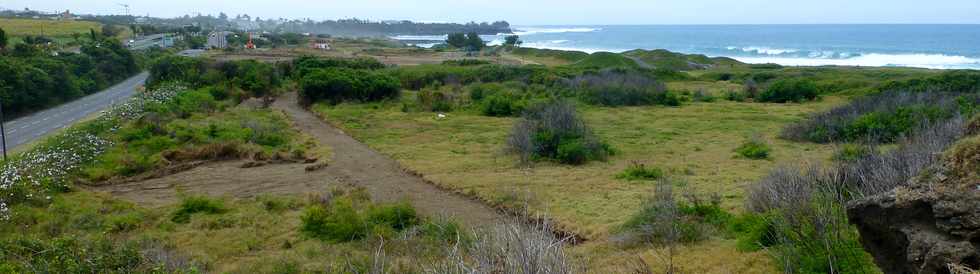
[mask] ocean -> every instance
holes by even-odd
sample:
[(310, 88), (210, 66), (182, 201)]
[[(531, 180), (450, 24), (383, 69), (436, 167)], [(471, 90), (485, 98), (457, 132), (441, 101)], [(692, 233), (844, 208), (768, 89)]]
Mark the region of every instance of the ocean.
[[(819, 66), (823, 65), (916, 67), (938, 69), (980, 69), (980, 25), (643, 25), (631, 26), (620, 25), (616, 26), (518, 26), (512, 27), (524, 42), (523, 47), (586, 51), (590, 53), (599, 51), (620, 52), (636, 49), (665, 49), (677, 52), (729, 57), (748, 63), (773, 63), (791, 66)], [(419, 46), (429, 47), (444, 40), (445, 36), (394, 36), (398, 40), (411, 41)], [(505, 34), (482, 36), (492, 44), (501, 44)]]

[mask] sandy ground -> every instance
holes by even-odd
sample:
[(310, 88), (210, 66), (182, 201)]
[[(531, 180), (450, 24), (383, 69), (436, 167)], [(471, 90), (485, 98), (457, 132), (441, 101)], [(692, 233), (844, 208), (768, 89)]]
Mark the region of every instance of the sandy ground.
[(178, 200), (180, 194), (203, 194), (219, 197), (247, 198), (265, 194), (278, 195), (303, 195), (328, 191), (331, 185), (344, 184), (364, 187), (376, 202), (390, 202), (409, 201), (422, 214), (428, 216), (448, 216), (474, 228), (497, 223), (507, 217), (486, 205), (440, 189), (405, 171), (393, 160), (357, 141), (297, 105), (295, 93), (290, 93), (278, 99), (272, 106), (287, 114), (298, 129), (314, 137), (323, 145), (333, 147), (333, 156), (328, 167), (307, 173), (305, 164), (278, 164), (249, 168), (241, 168), (245, 161), (230, 161), (210, 163), (187, 171), (165, 177), (136, 182), (99, 187), (93, 189), (147, 206), (160, 206), (170, 204)]

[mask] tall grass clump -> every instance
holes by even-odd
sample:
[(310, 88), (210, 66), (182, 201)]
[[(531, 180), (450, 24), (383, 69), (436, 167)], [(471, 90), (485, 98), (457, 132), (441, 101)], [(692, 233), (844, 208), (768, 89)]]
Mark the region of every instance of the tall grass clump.
[(458, 243), (448, 248), (448, 257), (438, 262), (424, 267), (425, 273), (457, 274), (524, 273), (557, 274), (567, 274), (580, 272), (581, 266), (575, 263), (574, 259), (565, 253), (566, 246), (570, 244), (572, 239), (568, 238), (557, 238), (552, 234), (550, 225), (545, 222), (530, 225), (514, 223), (505, 223), (474, 232), (474, 237), (472, 241)]
[(782, 137), (790, 140), (822, 143), (837, 142), (851, 142), (858, 141), (876, 143), (891, 143), (904, 136), (914, 134), (918, 130), (931, 124), (950, 119), (956, 116), (968, 116), (980, 109), (980, 95), (942, 92), (902, 92), (885, 92), (855, 99), (850, 103), (810, 117), (805, 121), (791, 125), (783, 130)]
[(309, 206), (301, 217), (302, 224), (300, 230), (307, 236), (330, 242), (346, 242), (359, 240), (377, 233), (399, 232), (412, 228), (421, 227), (430, 229), (431, 222), (424, 222), (413, 207), (407, 203), (399, 203), (387, 205), (372, 204), (367, 197), (358, 197), (353, 193), (343, 196), (330, 198), (326, 201)]
[(759, 136), (753, 136), (739, 147), (734, 150), (739, 156), (744, 158), (756, 160), (769, 159), (771, 153), (771, 149), (769, 145), (763, 137)]
[(940, 160), (941, 153), (964, 135), (965, 120), (957, 116), (951, 119), (924, 127), (915, 134), (900, 138), (895, 149), (879, 151), (873, 149), (866, 154), (849, 161), (840, 161), (830, 165), (783, 166), (772, 171), (769, 175), (750, 187), (747, 206), (750, 211), (772, 216), (776, 243), (770, 250), (786, 272), (821, 273), (866, 273), (875, 271), (871, 258), (861, 247), (856, 229), (847, 220), (845, 205), (854, 199), (883, 193), (906, 184), (913, 178)]
[(182, 199), (182, 200), (179, 206), (172, 215), (171, 220), (176, 223), (185, 223), (189, 222), (192, 216), (196, 214), (218, 214), (225, 213), (227, 209), (222, 201), (200, 196), (190, 196)]
[(545, 159), (553, 160), (565, 164), (578, 165), (594, 160), (604, 160), (612, 152), (611, 148), (597, 137), (579, 116), (575, 108), (569, 101), (555, 100), (550, 102), (537, 105), (526, 111), (523, 116), (515, 125), (507, 141), (507, 147), (509, 151), (520, 156), (523, 163), (528, 163), (536, 160)]
[(641, 244), (649, 244), (671, 248), (679, 244), (697, 242), (709, 238), (713, 233), (725, 228), (733, 217), (730, 213), (725, 212), (720, 206), (720, 197), (716, 195), (707, 199), (695, 194), (684, 195), (686, 200), (679, 200), (674, 192), (672, 182), (668, 179), (661, 179), (657, 183), (654, 193), (645, 200), (640, 210), (622, 225), (621, 230), (613, 239), (620, 245), (629, 246)]
[(634, 70), (616, 69), (608, 69), (593, 73), (586, 73), (564, 81), (565, 86), (575, 91), (581, 100), (590, 104), (606, 106), (631, 106), (656, 105), (679, 106), (681, 102), (677, 95), (668, 91), (665, 84), (657, 80), (653, 77)]

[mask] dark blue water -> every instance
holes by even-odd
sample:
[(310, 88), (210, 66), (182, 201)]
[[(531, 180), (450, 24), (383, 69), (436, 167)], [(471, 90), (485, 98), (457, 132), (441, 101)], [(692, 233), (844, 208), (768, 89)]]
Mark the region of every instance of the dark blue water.
[[(666, 49), (679, 52), (731, 57), (749, 63), (775, 63), (787, 65), (899, 66), (949, 69), (958, 68), (980, 69), (980, 25), (669, 25), (648, 25), (644, 26), (537, 26), (515, 27), (527, 47), (590, 51), (603, 51), (620, 52), (635, 49)], [(500, 42), (503, 36), (489, 36), (484, 39)]]

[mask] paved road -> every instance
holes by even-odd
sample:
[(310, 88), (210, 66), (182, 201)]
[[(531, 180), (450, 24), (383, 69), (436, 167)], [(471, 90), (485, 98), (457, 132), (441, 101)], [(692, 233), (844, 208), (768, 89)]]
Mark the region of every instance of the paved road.
[(110, 105), (123, 101), (135, 94), (136, 88), (144, 83), (149, 73), (143, 72), (103, 91), (90, 95), (74, 101), (9, 122), (5, 124), (7, 146), (10, 151), (18, 146), (27, 143), (59, 129), (71, 125), (79, 120), (88, 116), (93, 113), (106, 109)]

